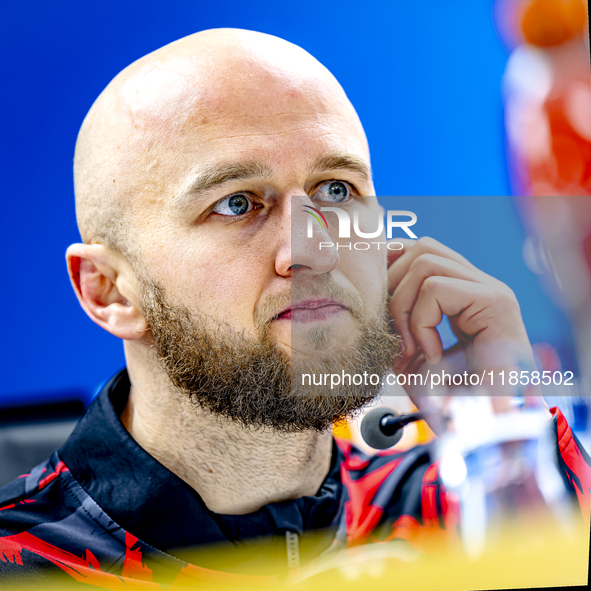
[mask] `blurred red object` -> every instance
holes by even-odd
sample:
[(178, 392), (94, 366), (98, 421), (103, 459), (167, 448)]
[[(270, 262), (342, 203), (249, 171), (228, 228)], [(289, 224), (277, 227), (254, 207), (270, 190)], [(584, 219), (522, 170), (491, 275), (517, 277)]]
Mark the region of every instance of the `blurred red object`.
[(498, 0), (495, 6), (495, 19), (501, 37), (513, 50), (509, 58), (503, 82), (509, 162), (514, 193), (520, 195), (591, 195), (591, 83), (587, 9), (583, 0)]
[[(529, 268), (538, 275), (547, 293), (569, 318), (575, 341), (574, 345), (582, 379), (591, 386), (591, 198), (591, 78), (587, 5), (583, 0), (495, 0), (494, 19), (500, 38), (511, 51), (503, 78), (503, 91), (508, 162), (513, 193), (528, 235), (524, 245), (524, 259)], [(553, 364), (549, 350), (538, 350), (546, 363)]]

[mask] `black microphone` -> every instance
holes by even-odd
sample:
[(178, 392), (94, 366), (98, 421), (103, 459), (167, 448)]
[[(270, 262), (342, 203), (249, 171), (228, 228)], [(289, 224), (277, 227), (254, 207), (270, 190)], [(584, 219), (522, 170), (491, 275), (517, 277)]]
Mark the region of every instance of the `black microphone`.
[(372, 410), (363, 418), (360, 429), (361, 435), (364, 441), (371, 447), (378, 449), (386, 449), (392, 447), (401, 439), (403, 432), (403, 427), (408, 424), (425, 418), (425, 412), (417, 412), (405, 415), (401, 415), (391, 408), (385, 408), (383, 407)]

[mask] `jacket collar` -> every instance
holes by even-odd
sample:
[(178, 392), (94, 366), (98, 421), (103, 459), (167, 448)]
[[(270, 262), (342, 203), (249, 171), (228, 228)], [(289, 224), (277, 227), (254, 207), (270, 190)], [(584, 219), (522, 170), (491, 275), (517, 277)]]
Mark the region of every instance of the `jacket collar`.
[(130, 382), (127, 370), (123, 369), (108, 381), (80, 421), (73, 433), (58, 453), (80, 485), (117, 524), (153, 547), (178, 554), (187, 548), (220, 542), (237, 543), (274, 534), (285, 536), (286, 530), (301, 534), (314, 530), (322, 530), (329, 535), (315, 537), (310, 552), (317, 554), (330, 544), (343, 511), (344, 496), (340, 473), (343, 455), (334, 442), (330, 471), (316, 495), (266, 505), (257, 511), (244, 515), (219, 515), (209, 510), (195, 490), (160, 463), (136, 443), (118, 418), (126, 405), (130, 390)]

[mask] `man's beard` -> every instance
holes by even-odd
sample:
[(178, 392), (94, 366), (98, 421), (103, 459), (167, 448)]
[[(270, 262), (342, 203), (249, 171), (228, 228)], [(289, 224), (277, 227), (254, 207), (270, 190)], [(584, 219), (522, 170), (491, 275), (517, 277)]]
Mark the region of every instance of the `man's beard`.
[[(376, 398), (380, 389), (382, 376), (391, 369), (394, 358), (398, 355), (400, 338), (391, 332), (387, 296), (379, 314), (369, 317), (361, 309), (359, 296), (329, 281), (331, 295), (337, 294), (352, 306), (348, 309), (360, 320), (360, 332), (353, 346), (322, 354), (322, 349), (330, 340), (331, 330), (310, 331), (306, 338), (310, 348), (316, 350), (315, 355), (304, 360), (293, 350), (291, 357), (268, 335), (274, 318), (268, 313), (272, 309), (277, 313), (282, 309), (279, 304), (293, 301), (293, 293), (273, 298), (255, 312), (258, 339), (238, 333), (226, 322), (191, 310), (181, 303), (169, 301), (160, 284), (144, 278), (142, 282), (142, 305), (153, 336), (157, 356), (169, 379), (179, 392), (194, 405), (219, 418), (224, 418), (250, 429), (269, 428), (278, 432), (296, 433), (311, 430), (320, 432), (329, 429), (334, 423), (351, 417)], [(381, 379), (374, 385), (354, 385), (352, 381), (334, 388), (302, 385), (302, 373), (343, 374), (377, 374)]]

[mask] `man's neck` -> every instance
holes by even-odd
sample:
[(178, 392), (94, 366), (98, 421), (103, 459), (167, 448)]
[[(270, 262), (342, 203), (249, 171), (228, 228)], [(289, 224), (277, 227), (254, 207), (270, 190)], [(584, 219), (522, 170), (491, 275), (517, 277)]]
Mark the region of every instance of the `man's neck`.
[(121, 416), (121, 421), (137, 443), (167, 468), (196, 490), (211, 511), (223, 514), (243, 514), (252, 512), (267, 504), (316, 494), (329, 470), (332, 446), (332, 438), (330, 432), (318, 433), (314, 431), (292, 434), (246, 430), (228, 422), (222, 422), (206, 412), (180, 401), (179, 396), (166, 377), (158, 371), (149, 373), (135, 369), (128, 362), (128, 368), (132, 385), (128, 403)]

